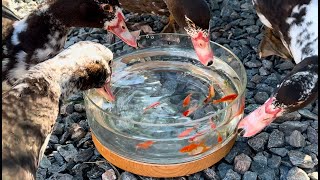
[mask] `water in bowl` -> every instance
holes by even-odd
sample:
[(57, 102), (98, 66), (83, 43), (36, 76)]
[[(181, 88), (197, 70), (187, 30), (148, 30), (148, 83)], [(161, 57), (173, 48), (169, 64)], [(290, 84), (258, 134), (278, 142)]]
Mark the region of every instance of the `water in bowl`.
[[(112, 88), (117, 100), (111, 104), (93, 90), (88, 91), (91, 101), (102, 109), (104, 113), (99, 113), (93, 105), (87, 104), (88, 118), (99, 123), (90, 123), (93, 133), (98, 134), (99, 140), (112, 151), (131, 159), (151, 163), (176, 163), (189, 161), (214, 151), (225, 143), (231, 138), (237, 122), (242, 117), (242, 113), (237, 113), (239, 104), (230, 105), (231, 101), (214, 104), (212, 101), (231, 94), (239, 94), (241, 84), (235, 71), (225, 62), (216, 57), (212, 67), (195, 66), (192, 62), (197, 61), (186, 52), (172, 48), (167, 51), (171, 56), (162, 54), (164, 49), (154, 50), (146, 56), (146, 51), (135, 52), (130, 58), (130, 63), (124, 59), (115, 61), (112, 80)], [(215, 94), (208, 104), (203, 102), (208, 95), (208, 89), (211, 84), (214, 88)], [(191, 93), (191, 100), (188, 106), (183, 107), (183, 100)], [(196, 110), (187, 116), (182, 114), (191, 108)]]

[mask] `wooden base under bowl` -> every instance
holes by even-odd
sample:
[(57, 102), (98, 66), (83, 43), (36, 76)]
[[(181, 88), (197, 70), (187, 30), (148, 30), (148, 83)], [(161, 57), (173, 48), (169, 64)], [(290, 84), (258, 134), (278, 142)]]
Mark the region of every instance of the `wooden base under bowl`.
[(95, 146), (101, 155), (111, 163), (116, 166), (122, 169), (132, 173), (144, 176), (161, 178), (176, 177), (183, 176), (195, 173), (203, 170), (213, 165), (219, 161), (229, 153), (235, 142), (237, 135), (236, 133), (234, 136), (227, 144), (216, 151), (200, 159), (184, 163), (163, 165), (159, 164), (153, 164), (135, 161), (124, 157), (117, 154), (108, 149), (100, 143), (92, 132), (92, 138)]

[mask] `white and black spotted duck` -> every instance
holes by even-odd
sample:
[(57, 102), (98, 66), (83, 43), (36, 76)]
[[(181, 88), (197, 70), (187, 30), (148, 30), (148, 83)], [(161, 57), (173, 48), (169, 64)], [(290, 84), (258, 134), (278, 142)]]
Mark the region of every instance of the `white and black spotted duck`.
[(122, 8), (132, 12), (141, 13), (149, 13), (169, 16), (169, 22), (162, 32), (176, 32), (175, 25), (174, 27), (175, 22), (190, 36), (196, 53), (201, 63), (206, 66), (209, 66), (213, 64), (214, 55), (212, 50), (210, 46), (210, 34), (209, 30), (210, 14), (210, 10), (208, 4), (203, 0), (130, 0), (119, 0)]
[(5, 46), (3, 46), (2, 61), (2, 82), (7, 81), (9, 85), (12, 85), (15, 80), (25, 73), (32, 66), (53, 57), (63, 49), (68, 33), (72, 27), (85, 27), (102, 28), (116, 35), (129, 45), (135, 47), (137, 46), (136, 38), (128, 31), (125, 22), (125, 18), (119, 5), (118, 0), (49, 0), (44, 3), (36, 10), (19, 21), (15, 21), (10, 28), (6, 31)]
[(253, 0), (254, 6), (260, 19), (265, 26), (278, 34), (279, 34), (281, 41), (295, 61), (296, 65), (293, 69), (283, 80), (277, 87), (273, 94), (264, 104), (240, 121), (238, 128), (245, 130), (244, 137), (249, 137), (255, 135), (268, 125), (278, 117), (286, 113), (292, 112), (302, 108), (314, 101), (318, 96), (318, 0)]
[(109, 94), (104, 87), (110, 83), (111, 75), (111, 66), (113, 55), (111, 51), (101, 44), (87, 41), (82, 41), (71, 46), (53, 58), (38, 64), (32, 67), (14, 83), (13, 87), (8, 91), (2, 94), (2, 179), (27, 180), (35, 179), (35, 175), (38, 164), (39, 157), (41, 157), (40, 150), (48, 134), (50, 133), (58, 115), (58, 102), (60, 97), (65, 98), (73, 93), (93, 88), (98, 88), (99, 92), (103, 92), (102, 95)]

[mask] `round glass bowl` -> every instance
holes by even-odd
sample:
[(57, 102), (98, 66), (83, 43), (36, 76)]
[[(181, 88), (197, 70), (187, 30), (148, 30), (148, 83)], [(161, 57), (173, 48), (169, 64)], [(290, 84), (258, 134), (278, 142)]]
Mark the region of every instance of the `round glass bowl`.
[[(122, 157), (139, 162), (164, 165), (190, 162), (204, 157), (218, 150), (235, 137), (238, 122), (243, 116), (245, 93), (244, 93), (247, 81), (245, 70), (240, 60), (232, 52), (216, 43), (210, 42), (215, 55), (214, 63), (209, 67), (203, 66), (198, 60), (190, 39), (187, 35), (173, 34), (153, 34), (139, 37), (137, 49), (128, 46), (121, 42), (116, 43), (108, 47), (114, 52), (112, 83), (111, 87), (116, 98), (115, 102), (110, 103), (98, 94), (94, 88), (85, 92), (85, 103), (88, 120), (93, 134), (104, 147)], [(210, 86), (214, 87), (214, 97), (204, 102), (208, 95)], [(190, 94), (190, 102), (183, 105), (184, 100)], [(226, 100), (219, 101), (222, 97)]]

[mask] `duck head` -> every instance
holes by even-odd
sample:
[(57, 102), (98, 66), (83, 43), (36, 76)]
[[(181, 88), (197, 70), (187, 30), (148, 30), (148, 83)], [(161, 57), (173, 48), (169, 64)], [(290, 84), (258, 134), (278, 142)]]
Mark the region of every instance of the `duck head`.
[(184, 29), (191, 38), (193, 45), (200, 62), (205, 66), (209, 66), (213, 64), (213, 52), (210, 46), (209, 24), (210, 20), (210, 10), (208, 4), (203, 0), (165, 0), (165, 1), (170, 12), (179, 26)]
[(314, 101), (318, 96), (318, 56), (312, 56), (305, 59), (295, 66), (295, 67), (284, 79), (281, 84), (278, 85), (274, 93), (264, 104), (240, 121), (238, 125), (238, 129), (245, 129), (244, 137), (249, 137), (253, 136), (258, 133), (262, 130), (277, 118), (286, 113), (292, 112), (302, 108)]
[[(48, 6), (48, 8), (51, 13), (68, 26), (77, 27), (87, 27), (102, 28), (110, 32), (111, 32), (117, 36), (130, 46), (137, 47), (136, 37), (133, 36), (129, 31), (125, 23), (125, 18), (120, 7), (118, 0), (59, 0)], [(46, 6), (44, 6), (43, 10), (46, 10)]]

